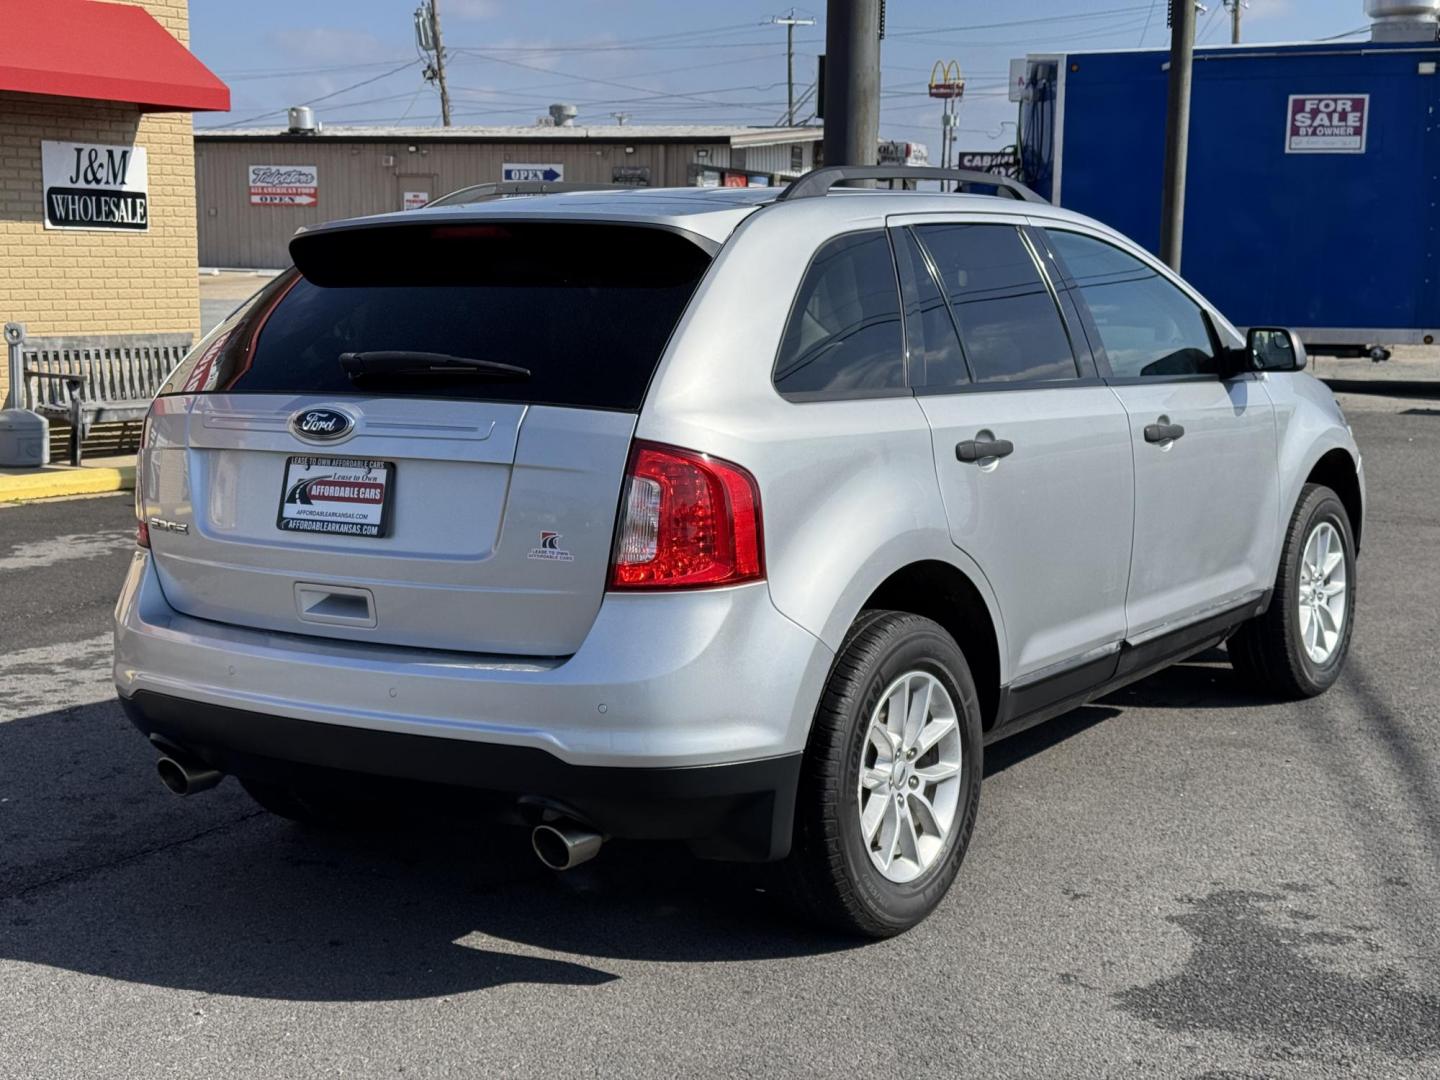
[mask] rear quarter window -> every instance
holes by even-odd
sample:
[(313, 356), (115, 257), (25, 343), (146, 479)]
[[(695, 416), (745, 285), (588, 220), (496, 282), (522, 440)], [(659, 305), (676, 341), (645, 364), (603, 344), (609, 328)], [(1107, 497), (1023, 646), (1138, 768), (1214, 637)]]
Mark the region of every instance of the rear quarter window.
[[(299, 235), (290, 247), (298, 266), (272, 283), (198, 346), (169, 379), (162, 393), (305, 393), (330, 397), (348, 394), (476, 399), (637, 411), (665, 346), (711, 257), (687, 236), (657, 228), (560, 223), (466, 223), (380, 227)], [(353, 352), (418, 352), (490, 361), (527, 368), (529, 376), (510, 379), (471, 369), (348, 376), (339, 358)]]
[(828, 241), (817, 251), (801, 283), (782, 340), (774, 372), (774, 384), (782, 395), (804, 397), (815, 395), (857, 395), (904, 391), (907, 384), (898, 282), (888, 239), (883, 229), (846, 234)]

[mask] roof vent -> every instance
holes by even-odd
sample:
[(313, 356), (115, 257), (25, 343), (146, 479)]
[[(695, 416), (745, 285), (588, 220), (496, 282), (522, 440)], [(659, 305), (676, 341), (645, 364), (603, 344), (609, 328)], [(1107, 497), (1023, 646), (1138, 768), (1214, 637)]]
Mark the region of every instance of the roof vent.
[(314, 135), (320, 132), (320, 124), (316, 119), (314, 111), (311, 107), (302, 105), (288, 108), (288, 133)]
[(578, 111), (576, 106), (572, 104), (557, 103), (549, 106), (549, 112), (552, 122), (555, 126), (573, 127)]
[(1365, 9), (1372, 22), (1372, 40), (1378, 42), (1434, 42), (1437, 38), (1437, 30), (1440, 26), (1440, 0), (1366, 0)]

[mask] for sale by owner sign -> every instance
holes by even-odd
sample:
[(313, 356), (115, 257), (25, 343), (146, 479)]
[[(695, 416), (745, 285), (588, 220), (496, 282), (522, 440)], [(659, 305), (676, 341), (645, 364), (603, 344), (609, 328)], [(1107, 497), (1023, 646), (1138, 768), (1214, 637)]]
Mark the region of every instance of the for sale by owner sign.
[(52, 229), (122, 230), (148, 230), (148, 162), (145, 148), (134, 146), (41, 141), (41, 149), (45, 228)]
[(1289, 96), (1287, 153), (1345, 153), (1364, 154), (1366, 147), (1370, 96), (1366, 94), (1314, 94)]

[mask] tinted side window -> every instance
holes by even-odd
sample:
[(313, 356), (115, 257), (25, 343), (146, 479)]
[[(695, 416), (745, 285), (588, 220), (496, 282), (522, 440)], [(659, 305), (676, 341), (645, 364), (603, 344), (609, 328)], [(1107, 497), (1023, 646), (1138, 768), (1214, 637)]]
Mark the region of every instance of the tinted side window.
[(929, 387), (951, 387), (969, 384), (970, 377), (948, 304), (940, 291), (925, 254), (908, 229), (897, 229), (892, 234), (900, 267), (906, 302), (906, 326), (912, 384)]
[(977, 382), (1052, 380), (1076, 378), (1078, 373), (1069, 338), (1051, 293), (1017, 229), (1006, 225), (921, 225), (914, 230), (930, 254), (952, 308), (969, 365)]
[(1049, 238), (1072, 276), (1093, 317), (1113, 374), (1118, 377), (1185, 375), (1218, 372), (1216, 352), (1200, 308), (1184, 292), (1146, 264), (1114, 246), (1083, 234), (1049, 229)]
[(899, 295), (895, 269), (887, 237), (879, 230), (839, 236), (819, 248), (802, 282), (784, 334), (774, 377), (776, 388), (786, 394), (904, 389), (905, 377)]

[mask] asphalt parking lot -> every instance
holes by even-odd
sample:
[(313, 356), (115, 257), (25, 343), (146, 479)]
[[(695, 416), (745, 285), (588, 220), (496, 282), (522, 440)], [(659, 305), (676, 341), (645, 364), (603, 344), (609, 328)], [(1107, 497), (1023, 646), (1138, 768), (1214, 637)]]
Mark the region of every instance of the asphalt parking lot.
[(1437, 1077), (1440, 1066), (1440, 401), (1346, 396), (1371, 488), (1354, 648), (1342, 683), (1317, 702), (1276, 705), (1246, 695), (1218, 650), (989, 750), (977, 833), (956, 888), (929, 922), (893, 942), (860, 945), (799, 927), (774, 903), (764, 871), (697, 862), (675, 848), (616, 845), (568, 876), (543, 872), (517, 835), (440, 824), (372, 836), (306, 831), (260, 813), (232, 781), (191, 800), (171, 797), (155, 779), (152, 754), (110, 698), (108, 614), (131, 551), (131, 503), (123, 496), (0, 508), (0, 1077), (623, 1076), (876, 1076)]

